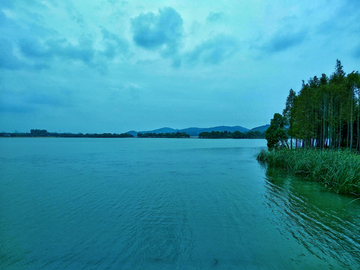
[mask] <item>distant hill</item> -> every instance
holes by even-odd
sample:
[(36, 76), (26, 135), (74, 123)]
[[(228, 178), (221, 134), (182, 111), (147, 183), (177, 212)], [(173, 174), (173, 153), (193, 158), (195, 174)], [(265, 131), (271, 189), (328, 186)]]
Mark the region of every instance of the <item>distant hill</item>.
[(138, 133), (169, 133), (184, 132), (190, 135), (191, 136), (198, 136), (201, 132), (222, 131), (234, 132), (235, 131), (246, 132), (250, 130), (241, 126), (232, 126), (234, 127), (226, 126), (218, 126), (216, 127), (204, 128), (200, 128), (194, 127), (183, 129), (174, 129), (166, 127), (149, 131), (141, 131), (139, 132), (133, 131), (125, 132), (132, 135), (136, 137)]
[(216, 126), (218, 127), (202, 128), (189, 128), (180, 130), (180, 132), (184, 132), (190, 135), (191, 136), (198, 136), (200, 133), (205, 132), (219, 131), (224, 132), (224, 131), (233, 132), (235, 131), (246, 132), (250, 130), (241, 126), (236, 126), (232, 127), (228, 126)]
[(266, 125), (265, 125), (253, 128), (253, 129), (250, 130), (252, 131), (257, 131), (264, 132), (271, 126), (268, 124)]
[(136, 137), (138, 132), (134, 131), (130, 131), (126, 132), (126, 133), (131, 135), (135, 137)]
[[(167, 127), (162, 127), (164, 128), (157, 129), (149, 132), (156, 133), (175, 133), (179, 131), (180, 131), (180, 130)], [(146, 131), (142, 131), (139, 133), (147, 133)]]

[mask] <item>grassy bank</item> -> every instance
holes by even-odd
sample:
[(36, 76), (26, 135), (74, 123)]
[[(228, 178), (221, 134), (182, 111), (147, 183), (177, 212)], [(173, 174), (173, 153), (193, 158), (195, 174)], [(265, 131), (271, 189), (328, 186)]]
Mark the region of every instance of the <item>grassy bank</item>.
[(319, 181), (325, 184), (337, 193), (352, 194), (360, 197), (360, 156), (350, 152), (351, 151), (331, 150), (299, 149), (295, 150), (285, 149), (281, 149), (283, 150), (271, 151), (262, 150), (257, 156), (257, 160), (271, 166), (285, 169), (297, 174), (309, 177), (313, 180)]

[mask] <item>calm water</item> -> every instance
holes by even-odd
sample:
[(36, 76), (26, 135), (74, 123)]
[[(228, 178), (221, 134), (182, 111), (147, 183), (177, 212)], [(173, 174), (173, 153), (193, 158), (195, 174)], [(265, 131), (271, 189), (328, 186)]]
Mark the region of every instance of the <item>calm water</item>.
[(295, 178), (279, 171), (263, 168), (253, 157), (266, 144), (266, 140), (210, 140), (188, 139), (70, 139), (38, 138), (12, 139), (0, 139), (0, 269), (347, 269), (360, 269), (360, 201), (328, 192), (320, 185)]

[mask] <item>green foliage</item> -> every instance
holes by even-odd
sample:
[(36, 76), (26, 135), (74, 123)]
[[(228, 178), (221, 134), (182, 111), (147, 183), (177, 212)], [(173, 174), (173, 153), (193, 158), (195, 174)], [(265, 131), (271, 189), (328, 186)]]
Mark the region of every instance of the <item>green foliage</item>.
[(285, 117), (278, 113), (275, 113), (273, 119), (271, 119), (271, 122), (270, 127), (266, 130), (265, 134), (265, 138), (267, 141), (267, 145), (269, 149), (269, 150), (282, 148), (283, 147), (287, 146), (288, 135), (285, 129), (285, 126), (287, 122), (286, 117)]
[(229, 138), (234, 139), (257, 139), (264, 138), (265, 134), (260, 132), (261, 131), (253, 131), (243, 132), (245, 133), (238, 131), (231, 132), (223, 131), (225, 132), (217, 131), (213, 131), (211, 132), (203, 132), (199, 134), (199, 138), (216, 139), (225, 139)]
[(48, 134), (47, 130), (35, 129), (31, 129), (30, 134), (33, 136), (39, 136), (37, 137), (43, 136), (47, 136)]
[(72, 133), (64, 133), (48, 132), (45, 130), (32, 129), (30, 133), (0, 133), (0, 137), (5, 137), (3, 136), (10, 137), (54, 137), (75, 138), (128, 138), (133, 137), (133, 135), (125, 133), (118, 134), (116, 133), (104, 133), (100, 134), (94, 133), (94, 134)]
[(328, 187), (338, 193), (352, 194), (360, 197), (360, 156), (349, 151), (340, 150), (299, 149), (295, 150), (287, 149), (283, 149), (276, 151), (269, 151), (263, 150), (257, 155), (257, 160), (265, 163), (269, 166), (281, 168), (285, 169), (299, 175), (303, 175), (308, 177), (313, 180), (322, 182)]
[[(341, 62), (337, 59), (334, 73), (329, 78), (324, 74), (319, 78), (315, 76), (306, 83), (303, 81), (301, 89), (297, 95), (291, 89), (287, 99), (282, 119), (280, 114), (275, 114), (270, 126), (265, 135), (268, 142), (269, 150), (276, 149), (276, 151), (261, 151), (257, 157), (258, 161), (263, 162), (271, 166), (282, 168), (298, 174), (304, 175), (312, 179), (323, 182), (329, 187), (339, 193), (346, 193), (360, 196), (360, 157), (351, 150), (360, 151), (360, 73), (354, 71), (346, 76)], [(287, 139), (284, 127), (284, 121), (287, 126), (291, 141), (295, 138), (297, 147), (299, 141), (303, 148), (297, 149), (282, 149)]]
[(292, 139), (295, 134), (296, 136), (294, 125), (294, 116), (293, 118), (295, 111), (295, 103), (296, 97), (297, 99), (296, 92), (292, 89), (290, 89), (288, 97), (287, 97), (285, 109), (283, 111), (283, 116), (284, 116), (286, 120), (286, 124), (288, 127), (288, 131), (287, 129), (288, 134), (290, 137), (290, 141), (291, 145), (290, 148), (293, 148), (292, 142), (293, 143)]
[[(360, 150), (360, 73), (354, 71), (348, 75), (344, 72), (343, 67), (340, 61), (336, 60), (335, 72), (328, 78), (324, 73), (319, 79), (316, 75), (306, 83), (303, 81), (298, 95), (291, 89), (287, 98), (283, 115), (286, 119), (287, 132), (290, 137), (291, 149), (294, 138), (302, 147), (309, 148), (330, 148), (334, 149), (341, 148), (346, 148)], [(270, 147), (276, 148), (276, 138), (269, 135), (270, 143)], [(273, 134), (280, 133), (273, 129), (269, 131)], [(277, 135), (282, 136), (283, 132)]]

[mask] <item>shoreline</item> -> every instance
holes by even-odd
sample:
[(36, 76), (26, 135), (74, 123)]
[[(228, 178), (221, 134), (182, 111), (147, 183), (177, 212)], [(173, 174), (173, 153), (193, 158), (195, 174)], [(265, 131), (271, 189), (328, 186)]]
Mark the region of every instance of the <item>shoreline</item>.
[(320, 182), (333, 191), (339, 194), (346, 194), (360, 197), (360, 156), (347, 150), (338, 150), (300, 149), (284, 149), (272, 151), (262, 149), (256, 158), (259, 162), (271, 167), (283, 169), (295, 174), (307, 177), (314, 181)]

